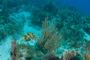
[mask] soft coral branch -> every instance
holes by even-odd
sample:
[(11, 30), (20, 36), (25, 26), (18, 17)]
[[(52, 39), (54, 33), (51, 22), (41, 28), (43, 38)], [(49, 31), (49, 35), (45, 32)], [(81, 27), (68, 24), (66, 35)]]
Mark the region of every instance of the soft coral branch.
[[(56, 46), (55, 46), (58, 41), (61, 40), (62, 36), (60, 35), (58, 31), (55, 27), (55, 25), (56, 24), (52, 23), (51, 27), (49, 22), (48, 24), (48, 18), (45, 18), (45, 20), (42, 25), (42, 29), (41, 34), (39, 37), (38, 41), (36, 41), (38, 47), (42, 50), (44, 50), (43, 52), (46, 51), (46, 52), (50, 52), (54, 50)], [(43, 49), (43, 48), (44, 48), (45, 49)]]

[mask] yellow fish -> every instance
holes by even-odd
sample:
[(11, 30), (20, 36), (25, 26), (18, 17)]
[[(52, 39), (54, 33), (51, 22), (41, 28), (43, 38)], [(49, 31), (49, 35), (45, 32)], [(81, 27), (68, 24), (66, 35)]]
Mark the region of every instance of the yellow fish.
[(35, 37), (34, 33), (28, 32), (24, 35), (23, 36), (23, 37), (19, 39), (25, 41), (30, 41), (36, 39), (36, 35)]

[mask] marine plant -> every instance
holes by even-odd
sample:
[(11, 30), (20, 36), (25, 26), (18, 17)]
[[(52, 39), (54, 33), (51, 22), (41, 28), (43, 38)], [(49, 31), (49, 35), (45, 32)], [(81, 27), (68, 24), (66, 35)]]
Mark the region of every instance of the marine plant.
[(83, 55), (84, 60), (90, 60), (90, 53), (89, 52), (90, 50), (87, 48), (86, 54), (85, 52)]
[(4, 3), (0, 6), (2, 6), (0, 13), (0, 23), (3, 24), (10, 22), (9, 21), (9, 13), (10, 13), (7, 7), (7, 0), (3, 0), (2, 2)]
[(7, 0), (3, 0), (3, 5), (2, 10), (2, 14), (6, 14), (7, 8)]
[(46, 4), (41, 8), (33, 8), (31, 12), (31, 17), (30, 15), (31, 19), (31, 23), (38, 26), (41, 26), (42, 22), (46, 16), (47, 18), (48, 16), (48, 20), (52, 20), (52, 18), (56, 17), (58, 9), (56, 5), (57, 4), (52, 3), (54, 2), (50, 2)]
[(11, 35), (15, 40), (15, 36), (18, 34), (22, 34), (20, 33), (24, 30), (21, 29), (23, 29), (23, 25), (19, 23), (15, 24), (14, 24), (10, 23), (12, 24), (7, 24), (7, 26), (5, 26), (5, 33), (6, 31), (7, 35)]
[(49, 4), (44, 5), (43, 10), (49, 13), (50, 14), (52, 14), (49, 16), (53, 17), (56, 17), (58, 10), (58, 8), (56, 4), (52, 2), (47, 3)]
[(46, 16), (47, 18), (49, 14), (46, 12), (40, 9), (34, 8), (31, 13), (31, 17), (30, 15), (31, 19), (31, 23), (34, 25), (41, 26), (42, 22), (45, 18)]
[(67, 22), (71, 22), (77, 24), (78, 24), (80, 19), (82, 15), (79, 15), (81, 14), (77, 11), (71, 10), (69, 8), (65, 7), (66, 8), (61, 7), (58, 11), (58, 16), (61, 20), (61, 22), (66, 21)]
[(17, 34), (22, 34), (20, 33), (24, 30), (21, 29), (23, 29), (23, 25), (20, 23), (15, 24), (10, 22), (8, 23), (0, 24), (0, 28), (1, 26), (0, 31), (0, 40), (4, 39), (5, 38), (9, 35), (10, 35), (15, 39)]
[(61, 40), (62, 37), (58, 31), (56, 27), (55, 29), (55, 24), (53, 22), (50, 27), (50, 22), (49, 24), (47, 20), (49, 19), (47, 18), (46, 17), (44, 22), (43, 20), (42, 26), (42, 30), (40, 34), (42, 35), (39, 35), (39, 39), (37, 40), (36, 41), (36, 45), (44, 54), (49, 53), (50, 53), (54, 50), (55, 50), (57, 46), (57, 42)]
[[(83, 22), (83, 19), (87, 19), (85, 18), (82, 19), (83, 15), (81, 15), (76, 9), (75, 11), (70, 9), (66, 7), (63, 8), (62, 6), (59, 11), (58, 9), (58, 16), (56, 18), (56, 26), (60, 32), (62, 35), (63, 33), (63, 39), (66, 41), (73, 41), (74, 43), (73, 42), (73, 47), (77, 45), (81, 40), (85, 40), (83, 39), (84, 35), (83, 31), (84, 25), (86, 26), (86, 24), (81, 23)], [(89, 31), (88, 28), (85, 30)], [(78, 42), (77, 43), (77, 41), (78, 41)], [(79, 47), (79, 46), (78, 45), (78, 47)]]

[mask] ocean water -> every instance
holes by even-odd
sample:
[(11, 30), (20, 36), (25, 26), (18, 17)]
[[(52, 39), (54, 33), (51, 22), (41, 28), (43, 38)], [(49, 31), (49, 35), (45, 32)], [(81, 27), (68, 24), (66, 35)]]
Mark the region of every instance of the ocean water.
[(70, 1), (66, 0), (58, 0), (62, 3), (70, 6), (75, 6), (77, 8), (82, 12), (90, 15), (90, 6), (89, 2), (90, 2), (89, 0), (77, 0), (79, 1), (73, 0), (68, 0)]
[(73, 0), (35, 0), (0, 0), (0, 60), (90, 60), (90, 7), (89, 0), (77, 0), (79, 1)]

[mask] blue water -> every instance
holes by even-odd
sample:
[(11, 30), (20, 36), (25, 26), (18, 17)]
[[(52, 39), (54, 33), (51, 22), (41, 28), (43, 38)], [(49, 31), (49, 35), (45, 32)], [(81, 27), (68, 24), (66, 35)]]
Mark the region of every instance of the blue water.
[(82, 12), (90, 15), (90, 0), (59, 0), (60, 2), (67, 5), (74, 6), (80, 10)]

